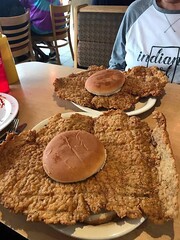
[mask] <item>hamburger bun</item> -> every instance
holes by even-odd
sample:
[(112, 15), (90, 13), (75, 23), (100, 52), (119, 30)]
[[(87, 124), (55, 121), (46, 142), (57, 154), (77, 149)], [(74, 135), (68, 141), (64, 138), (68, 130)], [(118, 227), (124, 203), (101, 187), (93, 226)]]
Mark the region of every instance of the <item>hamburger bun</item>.
[(103, 145), (94, 135), (82, 130), (74, 130), (70, 131), (63, 132), (54, 137), (48, 144), (45, 149), (43, 153), (43, 166), (45, 171), (50, 178), (59, 182), (64, 183), (69, 183), (76, 182), (84, 180), (98, 172), (105, 164), (106, 157), (106, 153), (105, 149)]
[(113, 69), (105, 69), (107, 70), (102, 70), (97, 72), (93, 74), (88, 78), (87, 79), (85, 83), (85, 87), (87, 91), (95, 95), (104, 96), (108, 96), (118, 92), (119, 91), (120, 91), (125, 81), (125, 76), (122, 71)]

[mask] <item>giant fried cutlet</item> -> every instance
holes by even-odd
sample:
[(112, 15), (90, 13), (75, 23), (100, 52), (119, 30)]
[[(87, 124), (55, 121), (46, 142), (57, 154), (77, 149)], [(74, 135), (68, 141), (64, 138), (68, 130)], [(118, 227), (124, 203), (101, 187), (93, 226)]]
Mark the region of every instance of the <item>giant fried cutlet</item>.
[(85, 83), (88, 78), (96, 73), (101, 70), (106, 69), (102, 66), (92, 66), (87, 70), (76, 74), (72, 74), (66, 77), (62, 78), (57, 78), (54, 83), (54, 87), (56, 95), (60, 98), (74, 102), (79, 105), (95, 109), (113, 109), (128, 110), (134, 107), (140, 97), (149, 97), (153, 96), (156, 97), (162, 95), (164, 88), (168, 81), (168, 79), (164, 72), (163, 72), (156, 67), (150, 67), (138, 66), (128, 70), (129, 71), (124, 71), (124, 73), (126, 80), (122, 88), (119, 92), (114, 94), (110, 96), (98, 96), (87, 91), (85, 87)]
[(156, 67), (154, 66), (148, 68), (146, 67), (140, 66), (136, 66), (126, 72), (125, 71), (126, 77), (126, 82), (123, 89), (124, 91), (130, 93), (128, 94), (136, 95), (140, 97), (145, 97), (150, 95), (153, 96), (158, 96), (162, 95), (164, 88), (168, 81), (167, 77), (164, 72), (163, 72)]
[[(164, 117), (161, 113), (156, 113), (157, 126), (152, 132), (147, 123), (143, 122), (137, 117), (129, 117), (124, 113), (120, 111), (110, 111), (95, 119), (77, 114), (72, 115), (69, 119), (63, 119), (60, 114), (51, 118), (48, 124), (37, 133), (34, 131), (29, 131), (22, 134), (11, 139), (13, 135), (9, 135), (9, 139), (0, 146), (0, 202), (6, 207), (11, 209), (16, 212), (21, 212), (27, 215), (27, 220), (36, 221), (42, 221), (50, 223), (74, 224), (77, 222), (83, 222), (90, 214), (101, 212), (101, 210), (115, 211), (120, 218), (126, 217), (135, 218), (141, 217), (144, 213), (155, 222), (165, 221), (176, 217), (178, 209), (177, 202), (177, 197), (178, 183), (175, 162), (173, 157), (166, 130)], [(84, 181), (78, 183), (64, 184), (56, 182), (49, 178), (45, 172), (42, 165), (42, 157), (44, 149), (52, 138), (60, 132), (77, 129), (84, 130), (94, 134), (103, 144), (107, 152), (107, 159), (104, 168), (98, 173), (92, 177)]]

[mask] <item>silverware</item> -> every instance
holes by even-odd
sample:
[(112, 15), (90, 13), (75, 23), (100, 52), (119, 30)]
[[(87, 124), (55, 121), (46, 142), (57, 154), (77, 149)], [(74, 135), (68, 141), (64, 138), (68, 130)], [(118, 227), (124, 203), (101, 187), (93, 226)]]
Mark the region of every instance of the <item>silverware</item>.
[(0, 132), (0, 139), (2, 139), (6, 136), (8, 132), (11, 132), (16, 130), (19, 123), (19, 119), (18, 118), (14, 118), (16, 119), (13, 119), (11, 123), (4, 129)]
[(17, 128), (19, 123), (19, 119), (17, 118), (16, 118), (12, 121), (12, 125), (11, 130), (10, 128), (8, 132), (12, 132), (16, 131)]
[(20, 134), (24, 129), (27, 125), (28, 124), (24, 123), (18, 126), (19, 122), (19, 120), (20, 119), (16, 118), (7, 126), (9, 127), (5, 128), (0, 136), (0, 143), (5, 140), (8, 133), (12, 133), (12, 132), (16, 134)]
[(26, 128), (27, 124), (28, 123), (24, 123), (20, 125), (16, 128), (15, 134), (16, 132), (17, 136), (19, 134)]

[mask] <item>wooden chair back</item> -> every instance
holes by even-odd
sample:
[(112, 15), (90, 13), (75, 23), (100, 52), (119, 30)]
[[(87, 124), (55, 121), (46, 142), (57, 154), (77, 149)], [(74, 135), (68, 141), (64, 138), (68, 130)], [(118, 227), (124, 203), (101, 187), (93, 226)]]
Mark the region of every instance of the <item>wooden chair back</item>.
[[(50, 11), (52, 26), (52, 32), (51, 34), (41, 35), (33, 35), (32, 37), (33, 43), (37, 44), (38, 43), (42, 42), (46, 42), (47, 44), (48, 45), (41, 45), (41, 48), (52, 48), (55, 50), (57, 63), (60, 64), (60, 55), (58, 49), (59, 48), (69, 44), (72, 57), (74, 60), (74, 55), (71, 41), (70, 28), (70, 20), (71, 8), (71, 4), (66, 4), (68, 5), (59, 5), (61, 6), (50, 5)], [(51, 46), (47, 43), (52, 43)], [(63, 40), (61, 41), (58, 40)]]
[(66, 5), (58, 6), (50, 5), (50, 11), (52, 23), (53, 35), (55, 40), (61, 40), (67, 37), (68, 37), (68, 33), (70, 32), (70, 11), (71, 5), (70, 4)]
[(19, 57), (25, 55), (27, 55), (29, 60), (34, 60), (34, 56), (33, 54), (31, 38), (30, 25), (30, 20), (29, 11), (27, 11), (27, 12), (23, 14), (18, 16), (8, 17), (0, 17), (0, 30), (7, 38), (14, 58)]

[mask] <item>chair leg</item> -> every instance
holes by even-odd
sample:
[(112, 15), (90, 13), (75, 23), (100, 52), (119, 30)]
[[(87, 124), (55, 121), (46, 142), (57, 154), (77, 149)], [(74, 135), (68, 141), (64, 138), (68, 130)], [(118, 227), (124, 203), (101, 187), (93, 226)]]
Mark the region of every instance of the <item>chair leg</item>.
[(47, 56), (39, 47), (38, 48), (36, 44), (33, 44), (33, 49), (35, 53), (35, 58), (37, 61), (48, 62), (49, 58), (49, 56)]
[(74, 53), (71, 40), (70, 32), (68, 30), (68, 39), (71, 53), (72, 57), (73, 61), (74, 59)]
[(29, 42), (30, 55), (31, 61), (35, 61), (35, 55), (33, 53), (33, 49), (31, 44)]
[(54, 49), (55, 47), (56, 56), (57, 64), (61, 65), (59, 51), (58, 50), (57, 41), (54, 41)]
[(58, 47), (55, 48), (56, 54), (56, 56), (57, 62), (60, 66), (61, 65), (60, 56), (59, 54)]

